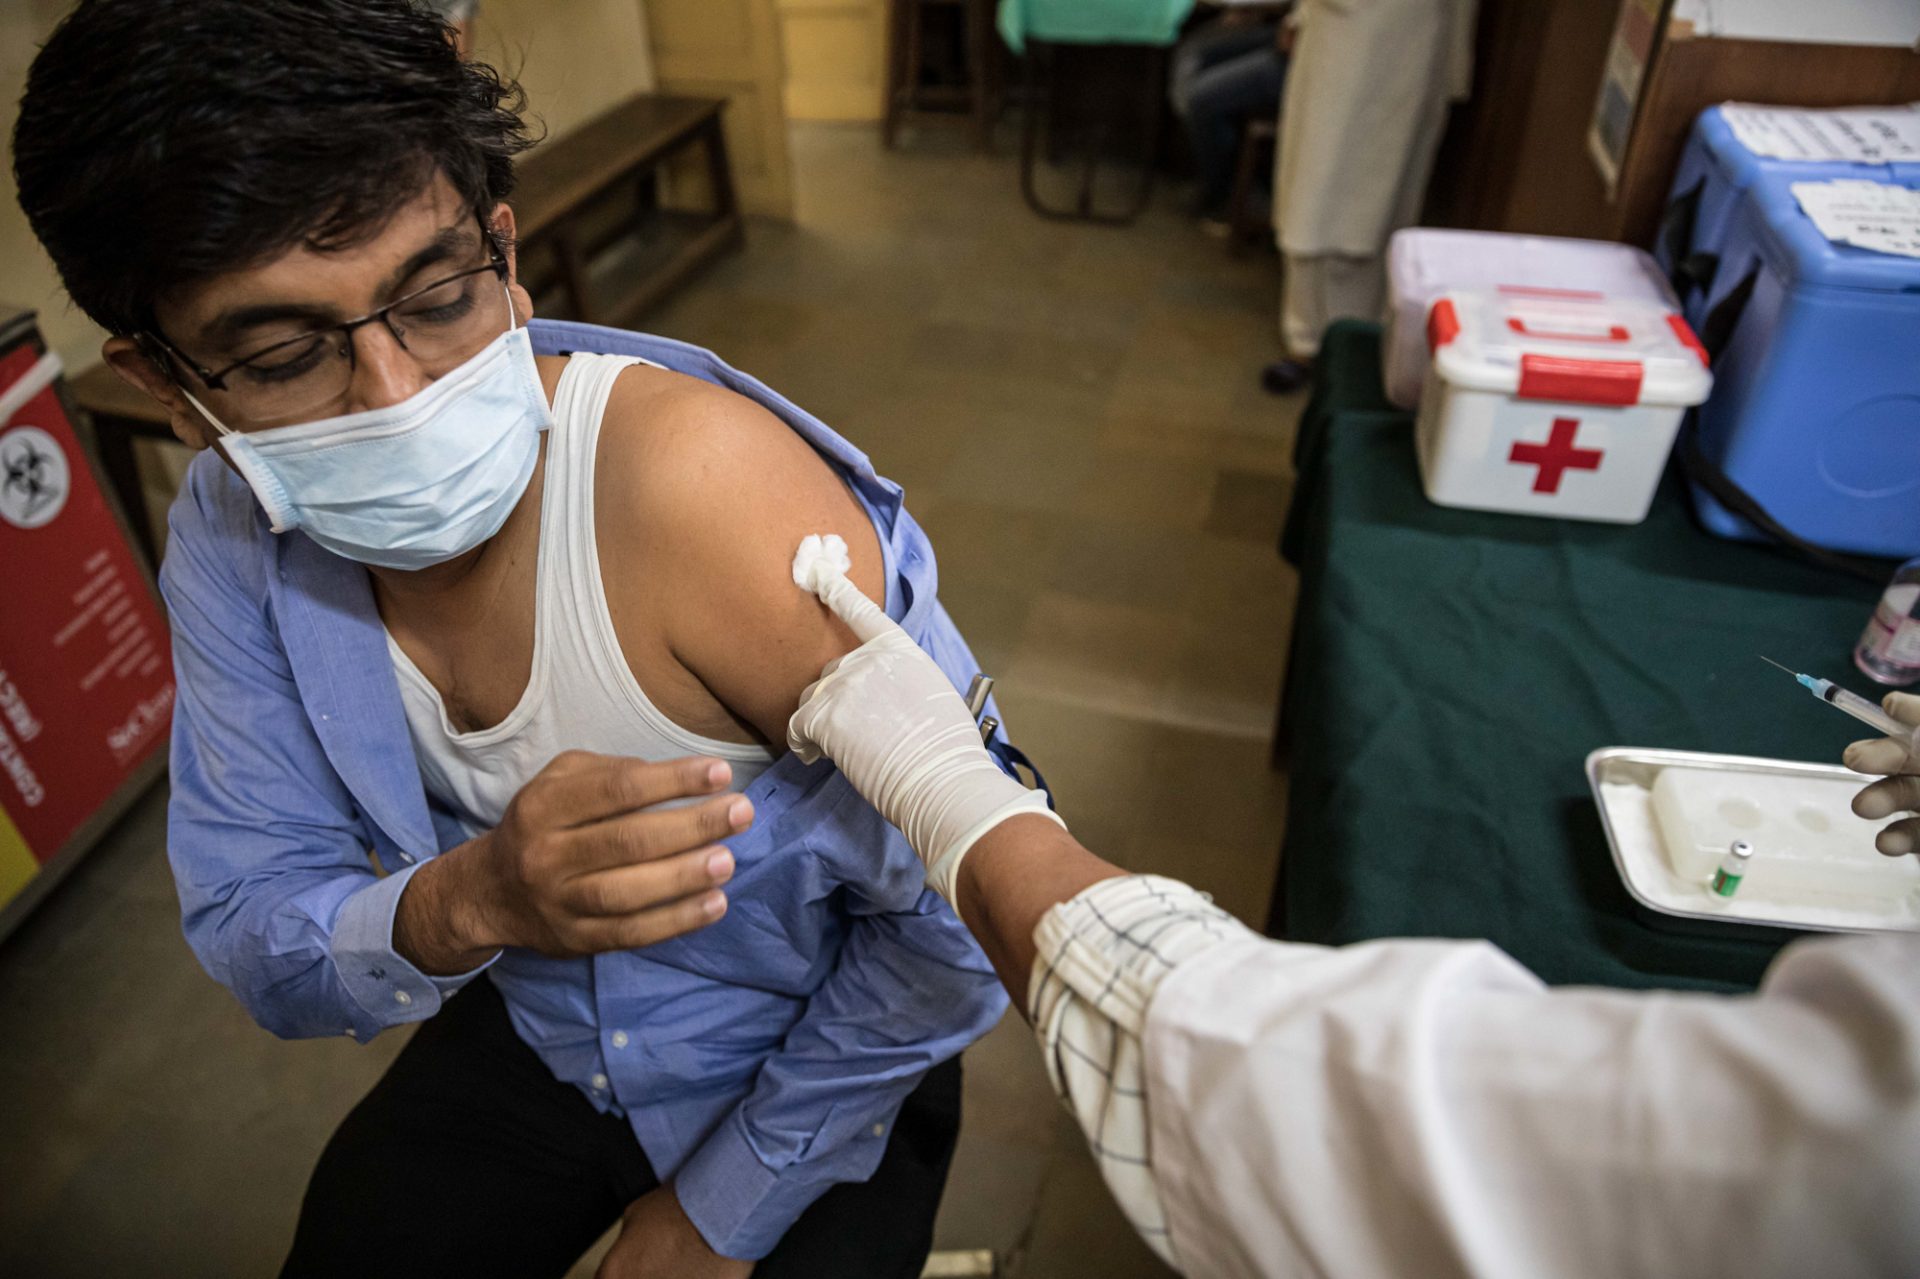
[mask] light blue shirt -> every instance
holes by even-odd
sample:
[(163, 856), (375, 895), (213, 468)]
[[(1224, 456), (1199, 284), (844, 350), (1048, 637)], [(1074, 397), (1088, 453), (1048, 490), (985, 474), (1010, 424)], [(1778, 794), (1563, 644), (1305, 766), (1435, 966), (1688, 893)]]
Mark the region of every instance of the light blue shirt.
[[(519, 1032), (559, 1078), (630, 1122), (651, 1163), (713, 1247), (733, 1257), (760, 1258), (827, 1187), (872, 1175), (901, 1102), (932, 1065), (955, 1055), (997, 1021), (1007, 1002), (982, 953), (925, 881), (917, 856), (827, 762), (808, 767), (789, 753), (749, 787), (757, 824), (729, 844), (737, 863), (727, 916), (709, 929), (643, 949), (564, 961), (510, 948), (489, 966)], [(168, 842), (189, 942), (210, 975), (231, 989), (261, 1025), (286, 1038), (346, 1034), (363, 1041), (390, 1026), (427, 1018), (472, 975), (427, 976), (394, 951), (390, 933), (399, 897), (418, 865), (467, 838), (458, 819), (424, 791), (367, 572), (296, 533), (274, 536), (249, 489), (210, 453), (196, 459), (170, 516), (171, 538), (159, 579), (172, 616), (177, 686)], [(889, 573), (889, 610), (962, 688), (978, 668), (936, 597), (935, 559), (894, 484), (876, 475), (866, 457), (809, 415), (704, 351), (665, 339), (582, 325), (533, 322), (536, 351), (634, 354), (749, 396), (786, 421), (846, 476), (875, 520)]]

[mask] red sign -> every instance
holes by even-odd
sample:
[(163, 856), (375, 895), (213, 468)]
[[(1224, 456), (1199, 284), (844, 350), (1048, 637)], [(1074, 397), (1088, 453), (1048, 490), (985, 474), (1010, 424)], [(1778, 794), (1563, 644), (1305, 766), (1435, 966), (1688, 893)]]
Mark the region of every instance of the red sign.
[[(53, 365), (26, 339), (0, 353), (0, 410), (0, 438), (0, 864), (25, 855), (44, 865), (166, 740), (174, 694), (166, 626), (145, 577), (95, 479), (58, 397)], [(21, 884), (0, 865), (0, 903)]]

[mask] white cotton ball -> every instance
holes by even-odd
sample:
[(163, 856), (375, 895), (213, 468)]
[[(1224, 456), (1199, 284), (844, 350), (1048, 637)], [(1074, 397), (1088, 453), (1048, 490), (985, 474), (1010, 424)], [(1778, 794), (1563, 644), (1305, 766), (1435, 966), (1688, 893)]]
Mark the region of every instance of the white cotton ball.
[(810, 592), (816, 592), (827, 583), (848, 573), (852, 566), (846, 542), (840, 535), (830, 533), (810, 535), (803, 539), (796, 553), (792, 567), (792, 576), (796, 585)]

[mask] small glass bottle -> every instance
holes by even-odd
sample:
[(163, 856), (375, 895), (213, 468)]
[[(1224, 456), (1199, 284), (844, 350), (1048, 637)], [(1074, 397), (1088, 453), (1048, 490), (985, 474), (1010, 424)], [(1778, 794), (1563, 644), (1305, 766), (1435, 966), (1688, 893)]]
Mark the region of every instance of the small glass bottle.
[(1728, 848), (1716, 870), (1709, 888), (1715, 895), (1725, 898), (1734, 897), (1747, 873), (1753, 854), (1752, 845), (1743, 840), (1736, 840)]
[(1920, 557), (1907, 562), (1897, 570), (1869, 622), (1855, 650), (1854, 659), (1858, 669), (1874, 680), (1884, 685), (1903, 686), (1920, 679)]

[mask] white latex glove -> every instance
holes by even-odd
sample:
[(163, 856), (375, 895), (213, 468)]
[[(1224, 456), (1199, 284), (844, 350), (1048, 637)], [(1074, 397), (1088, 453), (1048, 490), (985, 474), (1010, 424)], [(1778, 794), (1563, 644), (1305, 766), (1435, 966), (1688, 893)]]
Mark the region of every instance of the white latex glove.
[(1052, 815), (1043, 792), (1031, 791), (1001, 770), (984, 746), (978, 725), (944, 672), (909, 636), (845, 577), (849, 563), (842, 539), (807, 537), (794, 561), (794, 581), (817, 596), (863, 640), (860, 647), (826, 665), (821, 678), (806, 690), (789, 724), (789, 746), (807, 762), (829, 756), (862, 796), (902, 832), (928, 869), (928, 884), (952, 904), (961, 859), (976, 841), (999, 824), (1022, 812)]
[[(1863, 788), (1853, 801), (1853, 811), (1862, 818), (1875, 821), (1903, 812), (1920, 812), (1920, 758), (1898, 741), (1883, 737), (1850, 744), (1842, 756), (1846, 765), (1858, 772), (1883, 775), (1882, 779)], [(1876, 838), (1876, 846), (1883, 855), (1895, 856), (1912, 853), (1920, 846), (1920, 817), (1909, 816), (1884, 828)], [(1887, 713), (1906, 724), (1920, 726), (1920, 696), (1889, 692), (1882, 704)]]

